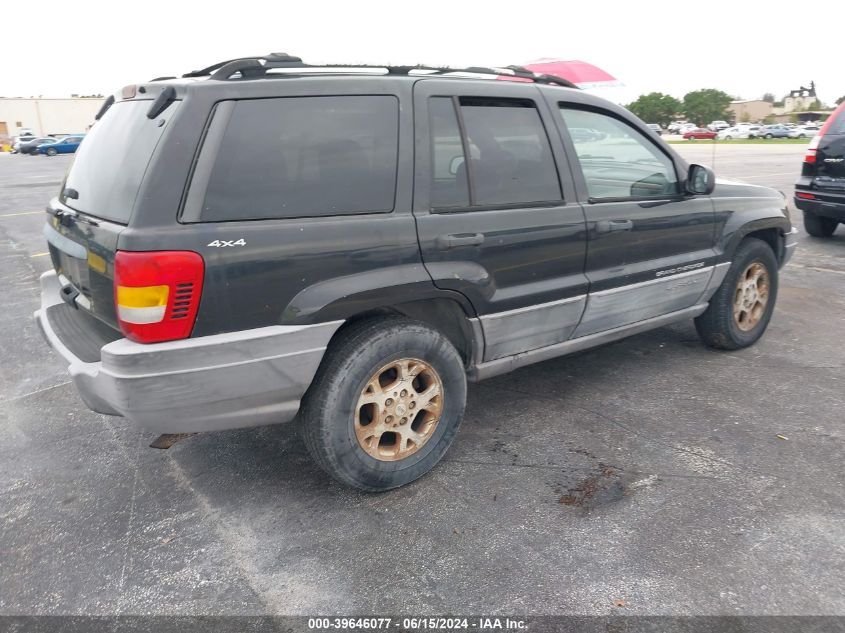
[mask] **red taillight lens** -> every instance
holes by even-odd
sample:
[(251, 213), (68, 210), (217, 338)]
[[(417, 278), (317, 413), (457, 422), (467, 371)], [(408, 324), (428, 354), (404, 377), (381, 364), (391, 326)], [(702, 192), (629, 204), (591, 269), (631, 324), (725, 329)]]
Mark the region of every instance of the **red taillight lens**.
[(187, 251), (162, 251), (140, 252), (118, 251), (115, 258), (114, 296), (118, 322), (124, 335), (131, 340), (142, 343), (159, 342), (187, 338), (193, 327), (201, 295), (204, 275), (204, 261), (198, 253)]
[(796, 195), (798, 198), (814, 200), (816, 198), (813, 194), (797, 192)]

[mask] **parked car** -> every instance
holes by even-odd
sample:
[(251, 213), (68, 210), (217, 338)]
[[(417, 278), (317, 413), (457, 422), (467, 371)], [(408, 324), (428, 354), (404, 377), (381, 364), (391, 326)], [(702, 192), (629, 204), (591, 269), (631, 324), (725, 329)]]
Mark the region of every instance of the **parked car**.
[[(156, 434), (191, 433), (290, 421), (295, 417), (315, 463), (341, 482), (371, 492), (409, 483), (434, 467), (453, 441), (463, 416), (467, 383), (692, 317), (705, 344), (722, 349), (747, 348), (763, 335), (776, 303), (779, 270), (793, 253), (795, 242), (783, 195), (765, 187), (716, 180), (710, 168), (686, 162), (629, 111), (560, 79), (511, 70), (428, 69), (424, 76), (402, 68), (309, 67), (287, 54), (218, 64), (168, 83), (150, 82), (109, 97), (70, 167), (58, 196), (49, 202), (45, 233), (54, 270), (41, 276), (41, 307), (35, 316), (48, 342), (63, 359), (86, 405), (101, 413), (122, 416)], [(616, 142), (579, 141), (569, 130), (594, 129)], [(511, 74), (535, 83), (496, 81), (478, 73)], [(274, 68), (297, 69), (296, 75), (272, 75)]]
[(593, 141), (597, 141), (603, 139), (605, 135), (595, 130), (585, 128), (571, 129), (571, 135), (573, 140), (582, 142)]
[(686, 140), (709, 139), (712, 140), (717, 136), (717, 133), (713, 131), (706, 128), (693, 128), (683, 133), (683, 138)]
[(732, 127), (726, 121), (720, 120), (715, 120), (708, 125), (708, 129), (712, 131), (718, 132), (725, 129)]
[(690, 123), (685, 123), (679, 126), (676, 133), (683, 135), (685, 133), (692, 130), (697, 129), (697, 125)]
[(826, 121), (816, 135), (811, 140), (803, 163), (801, 175), (796, 183), (794, 205), (803, 211), (805, 230), (811, 235), (817, 237), (830, 237), (839, 223), (845, 223), (845, 102), (843, 102)]
[(57, 139), (53, 137), (41, 137), (39, 138), (34, 138), (20, 145), (18, 149), (19, 153), (24, 154), (37, 154), (38, 145), (56, 142)]
[(53, 139), (52, 142), (45, 143), (37, 146), (37, 152), (49, 156), (54, 156), (58, 154), (75, 153), (84, 138), (84, 135), (78, 135), (74, 136), (68, 136), (59, 140)]
[(778, 138), (784, 138), (788, 137), (790, 129), (781, 124), (772, 124), (770, 125), (765, 125), (761, 127), (758, 133), (759, 137), (767, 139)]
[(655, 132), (658, 136), (662, 135), (662, 129), (660, 125), (658, 124), (647, 124), (647, 126)]
[(817, 135), (821, 129), (820, 126), (814, 125), (804, 125), (791, 129), (788, 133), (788, 137), (793, 138), (811, 138)]
[(667, 126), (666, 131), (673, 134), (681, 132), (679, 132), (682, 126), (688, 123), (684, 121), (674, 121)]
[(716, 138), (722, 140), (743, 139), (754, 138), (755, 134), (759, 130), (759, 126), (737, 126), (735, 127), (731, 127), (721, 131), (716, 136)]
[(12, 148), (12, 154), (19, 153), (21, 146), (31, 141), (37, 137), (33, 134), (27, 130), (22, 132), (21, 134), (13, 139)]

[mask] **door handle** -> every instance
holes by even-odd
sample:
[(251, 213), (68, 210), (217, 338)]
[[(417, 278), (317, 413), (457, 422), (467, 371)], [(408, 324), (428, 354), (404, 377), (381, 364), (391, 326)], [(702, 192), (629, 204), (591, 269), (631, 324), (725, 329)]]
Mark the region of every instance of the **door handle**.
[(484, 234), (480, 233), (461, 233), (457, 234), (440, 235), (435, 240), (438, 247), (442, 249), (448, 249), (463, 246), (481, 245), (484, 241)]
[(596, 233), (608, 233), (618, 231), (630, 231), (633, 227), (633, 222), (629, 220), (620, 221), (603, 220), (596, 222)]

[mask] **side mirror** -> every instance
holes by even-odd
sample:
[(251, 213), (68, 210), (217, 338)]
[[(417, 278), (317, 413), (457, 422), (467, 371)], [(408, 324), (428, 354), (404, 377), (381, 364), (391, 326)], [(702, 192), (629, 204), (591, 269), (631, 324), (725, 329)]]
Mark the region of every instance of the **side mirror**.
[(708, 168), (697, 164), (690, 165), (685, 185), (686, 192), (693, 195), (708, 195), (712, 193), (715, 187), (716, 179), (714, 172)]

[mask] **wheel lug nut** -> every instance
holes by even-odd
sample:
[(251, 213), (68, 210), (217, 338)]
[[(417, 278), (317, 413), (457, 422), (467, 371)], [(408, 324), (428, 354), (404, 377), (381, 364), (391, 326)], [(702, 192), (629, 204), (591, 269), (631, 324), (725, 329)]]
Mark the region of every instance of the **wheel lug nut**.
[(400, 422), (400, 424), (404, 425), (407, 421), (407, 418), (402, 418)]
[(385, 401), (385, 405), (387, 406), (391, 406), (393, 404), (393, 400), (390, 398), (389, 398)]
[(391, 416), (387, 416), (385, 420), (388, 424), (392, 423), (393, 419), (393, 417)]
[(414, 401), (412, 401), (409, 406), (411, 409), (415, 408), (416, 404), (416, 402)]
[(408, 390), (403, 389), (401, 392), (401, 397), (406, 397), (408, 392), (406, 391)]

